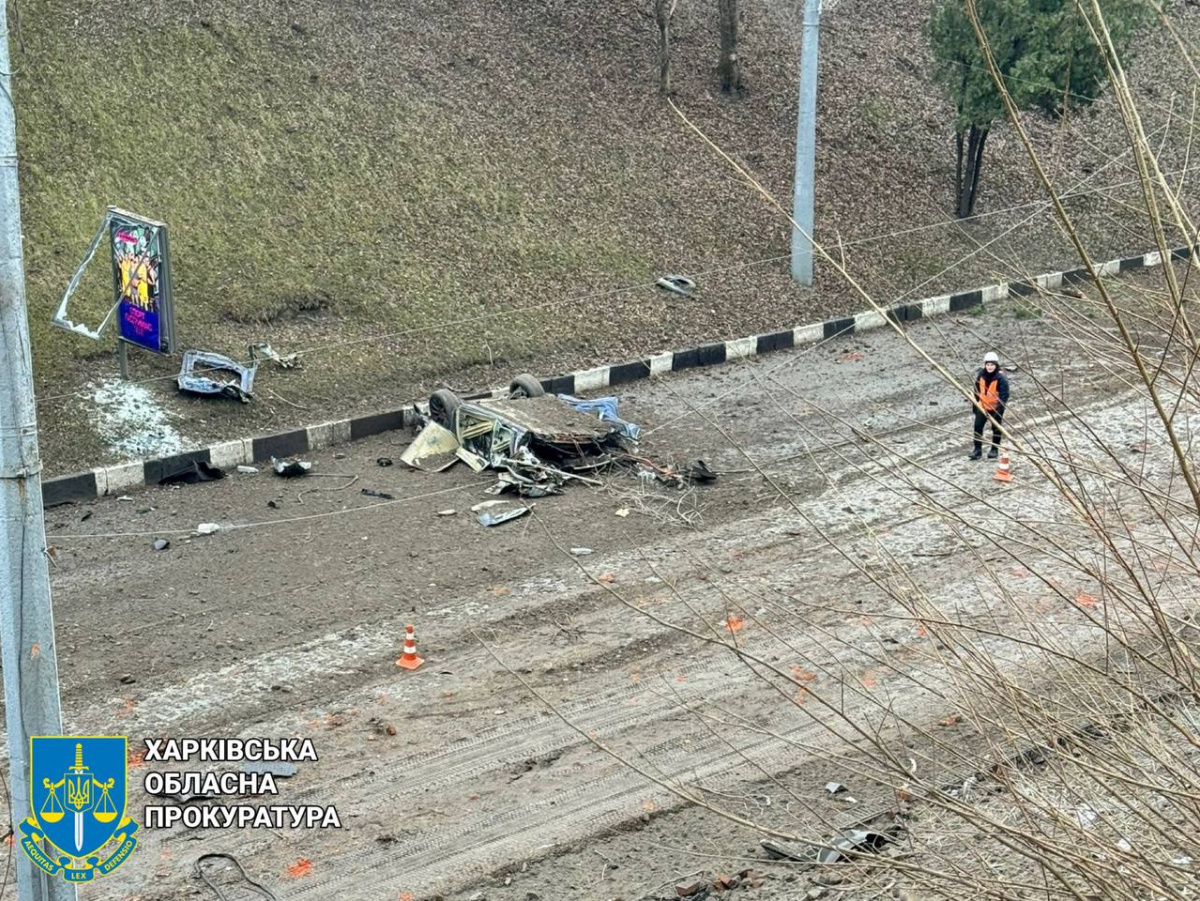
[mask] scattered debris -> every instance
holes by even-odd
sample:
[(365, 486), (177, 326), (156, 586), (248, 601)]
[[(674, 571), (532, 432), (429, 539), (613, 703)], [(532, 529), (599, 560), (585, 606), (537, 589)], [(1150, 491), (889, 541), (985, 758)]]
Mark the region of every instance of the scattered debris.
[(159, 539), (154, 542), (153, 547), (154, 551), (163, 551), (169, 549), (171, 546), (171, 542), (166, 539)]
[(281, 460), (273, 456), (271, 458), (271, 466), (276, 475), (286, 478), (293, 478), (308, 475), (314, 464), (308, 461), (294, 460)]
[(178, 469), (160, 478), (158, 484), (194, 484), (219, 480), (225, 478), (224, 471), (203, 460), (195, 460), (183, 465)]
[(615, 515), (621, 518), (629, 517), (630, 511), (628, 508), (620, 508), (615, 511)]
[(433, 472), (439, 472), (448, 468), (458, 461), (456, 453), (460, 446), (458, 438), (447, 429), (435, 422), (429, 422), (422, 430), (401, 456), (400, 461), (413, 468)]
[(506, 501), (497, 499), (480, 502), (471, 507), (471, 512), (477, 513), (485, 509), (495, 506), (507, 503)]
[[(238, 399), (243, 403), (249, 403), (252, 398), (253, 386), (257, 365), (246, 367), (227, 357), (214, 353), (191, 350), (185, 352), (177, 382), (179, 390), (202, 395), (222, 395)], [(199, 375), (197, 371), (209, 374)], [(219, 373), (224, 373), (224, 377), (219, 377)]]
[(195, 531), (200, 535), (211, 535), (220, 531), (220, 526), (215, 523), (199, 523)]
[(686, 297), (692, 297), (692, 291), (697, 287), (695, 281), (685, 276), (675, 274), (671, 274), (660, 278), (656, 281), (656, 285), (670, 292)]
[(237, 468), (237, 472), (244, 474), (255, 474), (259, 472), (259, 468), (248, 465), (239, 465)]
[(452, 516), (456, 515), (457, 511), (453, 509), (447, 509), (445, 510), (437, 511), (436, 515), (444, 517), (447, 516)]
[(690, 469), (687, 476), (690, 481), (696, 483), (710, 483), (715, 481), (720, 477), (718, 473), (710, 469), (703, 459), (699, 459)]
[(878, 853), (884, 846), (895, 842), (895, 838), (887, 833), (864, 829), (851, 829), (838, 833), (830, 842), (831, 847), (821, 849), (816, 857), (819, 864), (827, 864), (851, 859), (853, 855), (860, 853)]
[(848, 788), (843, 784), (834, 781), (830, 781), (825, 785), (825, 789), (830, 796), (835, 796), (848, 791)]
[(486, 512), (479, 514), (478, 521), (483, 525), (487, 527), (496, 526), (520, 517), (530, 512), (530, 508), (522, 506), (494, 515)]
[(376, 464), (381, 467), (389, 467), (394, 465), (392, 458), (388, 457), (380, 457), (376, 459)]
[(574, 547), (570, 549), (570, 553), (575, 556), (582, 556), (594, 554), (593, 548), (583, 547)]
[(282, 355), (275, 351), (270, 344), (266, 343), (248, 345), (249, 360), (253, 365), (257, 366), (260, 357), (274, 362), (282, 369), (296, 368), (299, 364), (297, 353)]
[(387, 493), (367, 488), (363, 488), (360, 493), (365, 496), (373, 497), (388, 500), (393, 500), (395, 499), (394, 495)]

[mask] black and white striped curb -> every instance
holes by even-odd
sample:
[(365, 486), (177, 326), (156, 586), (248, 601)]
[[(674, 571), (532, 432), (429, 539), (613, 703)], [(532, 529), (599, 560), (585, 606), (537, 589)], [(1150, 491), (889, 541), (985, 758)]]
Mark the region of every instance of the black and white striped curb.
[[(1088, 281), (1086, 268), (1044, 274), (1030, 280), (997, 283), (968, 291), (946, 294), (892, 307), (884, 313), (872, 311), (780, 331), (651, 355), (642, 359), (578, 371), (541, 380), (547, 392), (576, 395), (687, 369), (709, 366), (809, 344), (837, 336), (883, 327), (888, 321), (909, 322), (960, 311), (1008, 297), (1024, 296)], [(168, 457), (105, 467), (48, 480), (43, 485), (44, 506), (87, 500), (159, 484), (162, 479), (199, 461), (225, 469), (308, 452), (411, 426), (414, 404), (406, 408), (326, 423), (260, 437), (229, 441)], [(1111, 260), (1097, 267), (1100, 276), (1107, 277), (1161, 265), (1162, 255), (1156, 251), (1132, 257)], [(1170, 251), (1173, 260), (1189, 260), (1193, 249), (1185, 247)], [(467, 399), (498, 397), (506, 392), (498, 390), (471, 395)]]

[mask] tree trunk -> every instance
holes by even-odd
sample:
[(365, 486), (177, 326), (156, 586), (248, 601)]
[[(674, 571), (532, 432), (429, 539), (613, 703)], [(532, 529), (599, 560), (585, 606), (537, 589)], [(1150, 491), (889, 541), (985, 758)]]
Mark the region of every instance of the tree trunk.
[(660, 64), (659, 87), (660, 96), (669, 96), (671, 88), (670, 84), (671, 68), (670, 39), (670, 23), (676, 4), (676, 0), (655, 0), (655, 17), (659, 32), (659, 60)]
[(738, 54), (739, 0), (719, 0), (720, 61), (718, 69), (721, 83), (721, 90), (726, 93), (739, 93), (741, 88), (740, 60)]
[(956, 214), (959, 219), (972, 216), (977, 196), (984, 148), (989, 128), (971, 125), (968, 132), (965, 159), (963, 151), (963, 137), (961, 133), (956, 134), (957, 163), (956, 168)]

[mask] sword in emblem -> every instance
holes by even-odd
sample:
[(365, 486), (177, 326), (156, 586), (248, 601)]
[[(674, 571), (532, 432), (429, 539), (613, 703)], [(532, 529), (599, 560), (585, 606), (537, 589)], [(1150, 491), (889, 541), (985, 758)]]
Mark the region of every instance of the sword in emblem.
[[(75, 751), (75, 765), (70, 768), (77, 778), (82, 775), (83, 779), (78, 781), (75, 790), (74, 804), (76, 811), (74, 815), (74, 837), (77, 852), (82, 852), (84, 837), (84, 811), (80, 808), (90, 803), (90, 785), (91, 775), (87, 767), (83, 765), (82, 755), (83, 751), (81, 743), (77, 743)], [(70, 783), (68, 779), (68, 789), (70, 789)]]

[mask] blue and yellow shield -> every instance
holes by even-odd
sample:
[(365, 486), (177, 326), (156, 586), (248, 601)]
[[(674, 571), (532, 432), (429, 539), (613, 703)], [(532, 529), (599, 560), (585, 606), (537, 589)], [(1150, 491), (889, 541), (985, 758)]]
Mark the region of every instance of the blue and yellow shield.
[[(131, 834), (139, 827), (125, 816), (127, 796), (127, 741), (125, 737), (50, 736), (31, 738), (30, 766), (32, 815), (22, 826), (28, 838), (23, 844), (30, 857), (47, 872), (63, 871), (63, 877), (71, 881), (85, 881), (96, 875), (104, 875), (124, 860), (136, 844)], [(118, 851), (102, 862), (96, 854), (115, 838), (120, 838)], [(54, 847), (40, 850), (37, 843), (41, 838)]]

